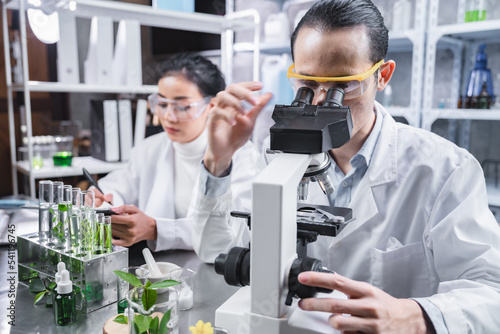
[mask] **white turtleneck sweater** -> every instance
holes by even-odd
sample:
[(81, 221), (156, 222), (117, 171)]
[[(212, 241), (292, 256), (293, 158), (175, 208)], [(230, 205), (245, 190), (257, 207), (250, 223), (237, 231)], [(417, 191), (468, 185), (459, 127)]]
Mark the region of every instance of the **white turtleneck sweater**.
[(187, 216), (189, 205), (191, 201), (197, 176), (199, 172), (200, 164), (205, 152), (207, 144), (207, 132), (205, 131), (193, 141), (186, 143), (173, 142), (174, 152), (174, 178), (175, 182), (174, 186), (175, 216), (177, 218), (183, 218)]

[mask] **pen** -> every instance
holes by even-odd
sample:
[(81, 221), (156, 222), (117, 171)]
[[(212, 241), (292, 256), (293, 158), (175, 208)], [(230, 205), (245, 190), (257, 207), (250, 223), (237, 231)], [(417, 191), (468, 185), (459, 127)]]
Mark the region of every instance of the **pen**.
[[(84, 168), (82, 168), (83, 173), (88, 182), (98, 190), (104, 195), (104, 192), (100, 188), (95, 180), (88, 171)], [(110, 202), (106, 202), (108, 203), (112, 205), (112, 203)]]

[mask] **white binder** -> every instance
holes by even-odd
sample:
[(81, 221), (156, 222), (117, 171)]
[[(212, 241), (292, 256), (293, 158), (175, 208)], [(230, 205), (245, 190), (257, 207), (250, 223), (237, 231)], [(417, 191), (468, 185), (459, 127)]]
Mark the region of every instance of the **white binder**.
[(141, 45), (140, 25), (138, 21), (130, 20), (120, 20), (117, 33), (115, 49), (114, 53), (112, 70), (113, 76), (113, 83), (117, 85), (137, 86), (142, 85), (142, 68)]
[(86, 84), (93, 84), (108, 85), (112, 84), (112, 73), (113, 41), (113, 23), (111, 17), (93, 17), (91, 23), (90, 37), (87, 58), (84, 63), (84, 80)]
[(132, 119), (131, 100), (118, 100), (118, 119), (119, 129), (120, 151), (120, 161), (124, 162), (129, 160), (130, 156), (130, 152), (132, 148), (133, 144)]

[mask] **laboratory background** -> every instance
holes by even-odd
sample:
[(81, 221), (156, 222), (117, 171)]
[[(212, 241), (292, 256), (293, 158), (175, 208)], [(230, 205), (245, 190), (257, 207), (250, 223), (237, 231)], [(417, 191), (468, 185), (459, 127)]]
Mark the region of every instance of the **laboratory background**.
[[(109, 9), (109, 32), (92, 20), (92, 16), (75, 9), (71, 27), (60, 32), (59, 37), (51, 36), (51, 20), (58, 1), (39, 1), (44, 7), (41, 15), (34, 13), (25, 17), (27, 52), (23, 51), (18, 16), (7, 10), (2, 39), (9, 38), (0, 57), (9, 56), (10, 66), (3, 67), (0, 94), (1, 137), (0, 148), (3, 157), (0, 167), (3, 178), (0, 188), (0, 196), (23, 194), (33, 196), (36, 181), (42, 178), (64, 176), (69, 183), (79, 183), (81, 170), (53, 170), (52, 155), (59, 146), (70, 145), (76, 164), (81, 156), (98, 156), (92, 143), (91, 100), (124, 99), (129, 101), (134, 135), (137, 113), (147, 116), (138, 123), (146, 125), (143, 137), (160, 130), (150, 121), (141, 101), (154, 89), (156, 66), (171, 54), (187, 51), (199, 52), (221, 67), (228, 83), (259, 79), (264, 83), (264, 91), (274, 92), (273, 103), (288, 103), (294, 98), (285, 74), (292, 61), (289, 48), (289, 36), (299, 18), (314, 1), (186, 1), (192, 4), (159, 5), (182, 11), (193, 11), (219, 16), (232, 12), (247, 13), (234, 20), (258, 25), (260, 29), (238, 28), (222, 37), (222, 31), (205, 32), (212, 27), (171, 22), (174, 29), (161, 28), (155, 23), (140, 22), (140, 28), (120, 26), (120, 10)], [(394, 59), (398, 65), (389, 88), (378, 94), (377, 99), (400, 121), (435, 132), (469, 150), (483, 166), (488, 185), (492, 211), (500, 206), (500, 191), (497, 195), (500, 148), (497, 128), (500, 115), (500, 81), (500, 8), (494, 0), (407, 0), (375, 1), (390, 30), (389, 59)], [(259, 144), (271, 125), (269, 107), (260, 118), (253, 139)], [(125, 161), (127, 154), (118, 161), (99, 160), (98, 175), (104, 175)], [(482, 94), (487, 101), (479, 107), (468, 102), (471, 96)], [(152, 6), (152, 0), (118, 1), (119, 2)], [(113, 67), (121, 68), (119, 64), (129, 64), (128, 73), (113, 73)], [(27, 2), (27, 12), (36, 9), (37, 0)], [(24, 73), (22, 58), (26, 57), (29, 73)], [(8, 110), (12, 105), (13, 117), (9, 118)], [(477, 66), (479, 75), (470, 76)], [(44, 81), (60, 84), (43, 86)], [(127, 52), (128, 58), (114, 56)], [(483, 60), (475, 63), (479, 52)], [(29, 136), (33, 151), (29, 155)], [(25, 79), (31, 83), (26, 86), (22, 84)], [(488, 83), (483, 91), (482, 80)], [(10, 76), (8, 85), (5, 74)], [(103, 42), (107, 48), (99, 47)]]
[[(289, 104), (294, 96), (285, 73), (292, 62), (290, 51), (290, 34), (304, 13), (316, 1), (296, 0), (133, 0), (113, 1), (26, 0), (2, 1), (0, 71), (0, 202), (3, 206), (16, 205), (16, 200), (38, 203), (40, 180), (60, 181), (83, 190), (91, 186), (81, 171), (86, 167), (96, 179), (124, 166), (133, 147), (149, 136), (163, 130), (147, 108), (147, 96), (157, 91), (155, 74), (158, 66), (171, 55), (182, 52), (197, 52), (218, 65), (224, 74), (227, 83), (257, 80), (264, 83), (263, 92), (272, 92), (274, 97), (258, 118), (252, 140), (260, 145), (269, 132), (274, 104)], [(373, 0), (381, 12), (390, 32), (388, 59), (396, 60), (396, 69), (389, 86), (377, 94), (377, 99), (398, 121), (436, 133), (471, 152), (482, 165), (486, 179), (490, 208), (500, 222), (500, 8), (498, 0)], [(103, 115), (108, 107), (114, 111), (112, 122)], [(195, 325), (197, 314), (185, 322)], [(112, 128), (109, 122), (121, 124), (119, 130)], [(20, 10), (25, 11), (22, 19), (19, 15)], [(198, 17), (191, 13), (205, 13)]]

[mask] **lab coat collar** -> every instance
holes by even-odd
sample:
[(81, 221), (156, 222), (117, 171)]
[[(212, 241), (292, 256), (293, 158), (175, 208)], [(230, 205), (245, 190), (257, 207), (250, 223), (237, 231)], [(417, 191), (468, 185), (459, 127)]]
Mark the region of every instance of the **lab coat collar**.
[(372, 187), (383, 184), (396, 181), (397, 177), (397, 128), (395, 120), (392, 117), (379, 103), (375, 102), (375, 107), (378, 115), (383, 117), (382, 129), (372, 157), (372, 162), (367, 171), (367, 177)]

